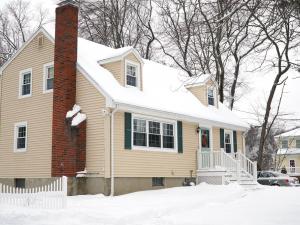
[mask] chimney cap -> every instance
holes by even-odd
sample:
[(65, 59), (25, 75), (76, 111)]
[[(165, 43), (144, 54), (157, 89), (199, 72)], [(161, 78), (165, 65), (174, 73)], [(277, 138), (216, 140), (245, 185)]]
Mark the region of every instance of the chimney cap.
[(75, 0), (65, 0), (61, 1), (56, 5), (61, 6), (68, 5), (72, 5), (76, 7), (78, 7), (78, 2)]

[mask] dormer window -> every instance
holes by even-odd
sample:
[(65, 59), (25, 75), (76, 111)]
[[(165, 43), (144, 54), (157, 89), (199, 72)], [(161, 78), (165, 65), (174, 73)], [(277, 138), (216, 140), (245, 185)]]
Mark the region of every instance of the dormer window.
[(209, 88), (207, 93), (208, 97), (208, 105), (210, 105), (214, 106), (215, 104), (215, 98), (214, 89), (210, 88)]
[(126, 82), (126, 86), (137, 87), (139, 87), (139, 73), (140, 73), (139, 69), (139, 65), (136, 63), (126, 60), (125, 65)]

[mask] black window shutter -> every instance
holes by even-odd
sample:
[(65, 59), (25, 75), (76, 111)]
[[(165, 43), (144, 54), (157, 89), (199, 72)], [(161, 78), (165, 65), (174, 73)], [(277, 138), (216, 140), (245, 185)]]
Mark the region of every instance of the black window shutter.
[(208, 141), (207, 139), (208, 143), (208, 148), (210, 148), (210, 130), (207, 130), (207, 137)]
[(131, 133), (132, 127), (131, 129), (132, 123), (132, 117), (131, 113), (129, 113), (125, 112), (125, 116), (124, 118), (125, 124), (124, 128), (125, 126), (125, 132), (124, 130), (125, 136), (125, 144), (124, 142), (125, 146), (125, 149), (130, 150), (132, 148), (131, 143), (131, 139), (132, 131)]
[(178, 153), (183, 153), (183, 142), (182, 138), (183, 140), (182, 133), (182, 121), (177, 121), (177, 135), (178, 149)]
[(237, 152), (237, 132), (235, 131), (233, 131), (233, 138), (234, 152)]
[(224, 129), (220, 128), (220, 148), (224, 148)]

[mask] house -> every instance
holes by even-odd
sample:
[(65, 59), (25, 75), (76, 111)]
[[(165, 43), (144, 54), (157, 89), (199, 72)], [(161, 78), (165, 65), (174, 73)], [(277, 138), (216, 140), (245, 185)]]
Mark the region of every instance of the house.
[(181, 71), (141, 58), (138, 52), (132, 47), (114, 49), (77, 37), (78, 29), (78, 7), (71, 1), (62, 1), (56, 10), (56, 23), (46, 25), (40, 28), (1, 69), (0, 162), (0, 182), (20, 187), (41, 185), (56, 177), (68, 176), (69, 194), (88, 193), (121, 194), (141, 190), (165, 187), (181, 186), (183, 182), (197, 178), (197, 182), (224, 183), (239, 180), (255, 181), (256, 164), (245, 157), (245, 146), (244, 133), (248, 125), (218, 101), (217, 87), (208, 74), (195, 79), (187, 79)]
[(279, 167), (280, 172), (284, 167), (286, 170), (288, 175), (293, 176), (300, 177), (300, 128), (280, 134), (274, 138), (276, 139), (276, 140), (278, 144), (277, 157), (276, 155), (277, 164), (281, 166)]

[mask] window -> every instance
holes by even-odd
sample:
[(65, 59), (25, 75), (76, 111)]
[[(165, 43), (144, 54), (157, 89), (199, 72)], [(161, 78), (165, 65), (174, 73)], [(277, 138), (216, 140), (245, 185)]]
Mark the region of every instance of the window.
[(149, 121), (149, 147), (161, 147), (161, 141), (160, 128), (160, 124), (159, 122)]
[(23, 122), (15, 124), (15, 152), (19, 152), (26, 151), (27, 143), (27, 124), (26, 122)]
[(152, 186), (164, 186), (164, 178), (162, 177), (153, 177), (152, 180)]
[(25, 188), (25, 179), (23, 178), (16, 178), (15, 181), (15, 187), (18, 188)]
[(151, 149), (170, 150), (174, 151), (176, 142), (175, 133), (175, 121), (174, 123), (156, 120), (151, 119), (139, 118), (133, 118), (133, 130), (132, 128), (133, 136), (132, 134), (133, 140), (132, 139), (133, 146), (141, 147), (145, 147)]
[(296, 148), (300, 148), (300, 140), (296, 140)]
[(125, 68), (126, 74), (126, 85), (128, 86), (135, 87), (139, 87), (139, 80), (140, 82), (139, 75), (139, 65), (133, 62), (126, 60), (125, 64), (126, 66), (126, 70)]
[(282, 148), (288, 148), (288, 140), (282, 140), (282, 144), (281, 142)]
[(225, 149), (226, 153), (231, 153), (232, 151), (232, 136), (230, 131), (225, 131), (224, 139)]
[(209, 130), (205, 129), (201, 129), (201, 144), (202, 148), (207, 148), (211, 147), (209, 145)]
[(29, 69), (20, 72), (20, 82), (19, 93), (19, 97), (24, 98), (22, 97), (27, 97), (31, 96), (32, 87), (31, 89), (32, 81), (32, 71), (33, 70)]
[(208, 105), (210, 105), (214, 106), (214, 89), (210, 88), (208, 90)]
[(53, 90), (54, 74), (54, 67), (53, 63), (49, 63), (44, 65), (44, 88), (43, 86), (44, 93), (51, 92)]
[(174, 128), (173, 124), (169, 124), (163, 123), (163, 148), (169, 148), (173, 149), (174, 147)]
[(136, 146), (147, 146), (147, 139), (146, 124), (146, 120), (134, 119), (133, 122), (133, 137), (134, 143), (132, 143)]

